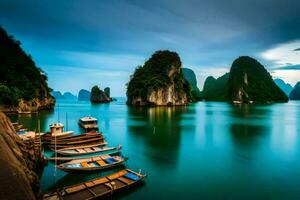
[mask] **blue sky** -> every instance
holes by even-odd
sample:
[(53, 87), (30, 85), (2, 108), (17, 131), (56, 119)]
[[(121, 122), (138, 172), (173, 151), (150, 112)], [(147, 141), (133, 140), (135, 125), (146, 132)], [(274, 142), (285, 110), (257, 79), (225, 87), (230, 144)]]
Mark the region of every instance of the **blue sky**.
[(248, 55), (257, 58), (272, 73), (273, 77), (280, 78), (293, 85), (300, 80), (300, 49), (300, 1), (296, 0), (229, 0), (225, 1), (217, 0), (204, 1), (198, 0), (154, 0), (150, 1), (132, 0), (110, 0), (96, 1), (92, 0), (62, 1), (53, 0), (49, 1), (42, 0), (31, 1), (1, 0), (0, 5), (0, 23), (8, 32), (22, 42), (22, 47), (32, 56), (36, 63), (40, 67), (48, 74), (49, 84), (54, 90), (70, 91), (76, 94), (80, 88), (88, 89), (96, 84), (103, 88), (109, 86), (113, 96), (126, 96), (126, 84), (135, 67), (144, 63), (154, 51), (161, 49), (168, 49), (179, 53), (184, 67), (192, 68), (195, 72), (198, 80), (198, 85), (201, 89), (206, 77), (210, 75), (217, 77), (228, 71), (233, 60), (241, 55)]

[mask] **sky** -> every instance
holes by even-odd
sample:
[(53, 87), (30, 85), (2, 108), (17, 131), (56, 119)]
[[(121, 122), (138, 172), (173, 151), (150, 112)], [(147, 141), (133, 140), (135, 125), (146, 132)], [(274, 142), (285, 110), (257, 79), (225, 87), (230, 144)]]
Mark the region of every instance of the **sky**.
[(155, 51), (167, 49), (178, 53), (181, 59), (183, 67), (193, 69), (197, 77), (199, 89), (202, 89), (205, 78), (211, 75), (217, 77), (229, 71), (232, 62), (240, 56), (245, 55), (251, 56), (257, 59), (264, 65), (274, 78), (280, 78), (294, 86), (300, 79), (300, 0), (294, 0), (152, 0), (147, 1), (137, 0), (35, 0), (20, 1), (16, 0), (0, 0), (0, 25), (22, 43), (21, 47), (32, 56), (37, 66), (43, 69), (47, 74), (50, 87), (63, 92), (68, 91), (77, 94), (80, 89), (88, 89), (97, 84), (101, 88), (110, 87), (112, 96), (126, 96), (126, 84), (136, 67), (143, 64)]

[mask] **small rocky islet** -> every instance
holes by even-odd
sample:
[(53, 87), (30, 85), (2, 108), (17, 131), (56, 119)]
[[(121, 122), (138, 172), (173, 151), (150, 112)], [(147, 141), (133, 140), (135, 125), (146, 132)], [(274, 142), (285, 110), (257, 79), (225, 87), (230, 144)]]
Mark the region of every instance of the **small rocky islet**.
[(192, 99), (191, 88), (189, 83), (185, 79), (183, 75), (181, 65), (181, 61), (179, 56), (176, 52), (166, 51), (158, 51), (153, 54), (143, 65), (136, 68), (127, 86), (127, 105), (140, 106), (152, 105), (157, 106), (162, 106), (185, 105), (189, 103)]

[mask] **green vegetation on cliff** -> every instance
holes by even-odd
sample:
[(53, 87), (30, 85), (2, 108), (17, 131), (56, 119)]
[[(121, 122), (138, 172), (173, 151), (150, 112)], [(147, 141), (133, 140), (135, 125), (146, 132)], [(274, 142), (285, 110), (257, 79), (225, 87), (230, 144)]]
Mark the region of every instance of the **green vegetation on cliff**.
[(248, 102), (262, 103), (277, 102), (284, 102), (288, 101), (288, 97), (285, 94), (274, 82), (271, 76), (261, 63), (256, 60), (250, 57), (246, 56), (242, 56), (235, 60), (232, 65), (229, 76), (228, 85), (229, 97), (231, 101)]
[(187, 94), (188, 98), (191, 98), (191, 89), (189, 84), (184, 78), (182, 74), (181, 67), (181, 61), (177, 53), (166, 50), (162, 51), (157, 51), (152, 55), (150, 59), (145, 62), (143, 66), (138, 66), (135, 71), (127, 85), (127, 95), (129, 99), (136, 97), (141, 97), (143, 101), (147, 101), (147, 96), (149, 93), (149, 91), (154, 91), (159, 89), (168, 87), (170, 84), (174, 83), (175, 87), (175, 91), (179, 93), (183, 91)]
[(284, 102), (288, 101), (288, 99), (284, 92), (275, 84), (271, 76), (265, 68), (259, 62), (252, 58), (247, 56), (242, 56), (235, 60), (232, 64), (230, 72), (216, 79), (211, 76), (206, 79), (204, 85), (203, 89), (201, 92), (201, 99), (209, 101), (219, 101), (242, 102), (246, 103), (248, 102), (259, 103), (280, 102)]
[(47, 77), (45, 73), (39, 68), (35, 64), (30, 55), (28, 55), (22, 50), (20, 46), (20, 42), (16, 40), (11, 36), (9, 36), (5, 30), (0, 26), (0, 105), (8, 106), (12, 106), (17, 105), (20, 99), (27, 101), (31, 100), (35, 98), (40, 99), (51, 97), (50, 93), (51, 91), (47, 84)]
[(188, 68), (182, 68), (182, 72), (185, 79), (187, 80), (191, 87), (191, 93), (194, 99), (196, 100), (200, 99), (201, 95), (201, 93), (197, 85), (197, 81), (196, 76), (193, 70), (192, 70)]
[(215, 78), (211, 76), (207, 77), (207, 78), (204, 83), (203, 90), (200, 95), (200, 99), (202, 99), (208, 101), (227, 101), (228, 99), (228, 83), (229, 73), (227, 73), (222, 76), (216, 79)]

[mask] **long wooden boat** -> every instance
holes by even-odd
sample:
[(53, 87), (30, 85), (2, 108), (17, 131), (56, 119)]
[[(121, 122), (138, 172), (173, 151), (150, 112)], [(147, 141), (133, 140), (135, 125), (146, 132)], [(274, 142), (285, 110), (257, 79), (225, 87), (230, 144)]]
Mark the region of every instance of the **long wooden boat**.
[(81, 134), (70, 136), (60, 137), (54, 138), (56, 137), (50, 137), (46, 139), (45, 139), (42, 141), (46, 144), (49, 144), (57, 142), (65, 142), (78, 141), (86, 139), (94, 138), (101, 137), (99, 138), (103, 137), (103, 134), (98, 132), (91, 132), (87, 133)]
[(118, 147), (112, 147), (102, 146), (88, 147), (82, 146), (84, 147), (69, 149), (60, 149), (55, 152), (61, 155), (68, 156), (76, 156), (80, 155), (93, 154), (103, 152), (115, 150), (122, 148), (120, 146)]
[(90, 147), (99, 146), (103, 146), (107, 145), (107, 143), (104, 139), (100, 139), (99, 141), (99, 139), (95, 141), (88, 141), (90, 142), (85, 141), (85, 143), (66, 144), (58, 144), (54, 145), (56, 144), (47, 145), (47, 147), (48, 147), (53, 151), (61, 149), (67, 149), (65, 148), (71, 149), (75, 149), (83, 147)]
[(101, 153), (102, 152), (96, 153), (91, 155), (91, 154), (80, 155), (74, 156), (65, 156), (51, 157), (47, 158), (47, 160), (52, 161), (57, 161), (58, 163), (62, 163), (71, 161), (75, 159), (80, 159), (95, 158), (105, 154), (108, 154), (112, 156), (113, 155), (119, 155), (120, 153), (120, 151), (118, 150), (112, 150), (112, 151), (108, 153), (109, 152)]
[(71, 161), (58, 165), (57, 168), (66, 171), (72, 172), (85, 171), (89, 171), (100, 170), (117, 166), (123, 164), (128, 158), (119, 155), (115, 155), (105, 154), (107, 155), (102, 155), (100, 156), (83, 159), (75, 159)]
[(73, 199), (80, 200), (89, 200), (98, 199), (106, 197), (111, 196), (115, 193), (123, 190), (133, 186), (142, 181), (146, 176), (146, 174), (142, 174), (129, 169), (125, 169), (113, 174), (104, 177), (98, 178), (82, 183), (66, 187), (63, 188), (51, 193), (45, 194), (43, 197), (44, 200), (69, 200)]

